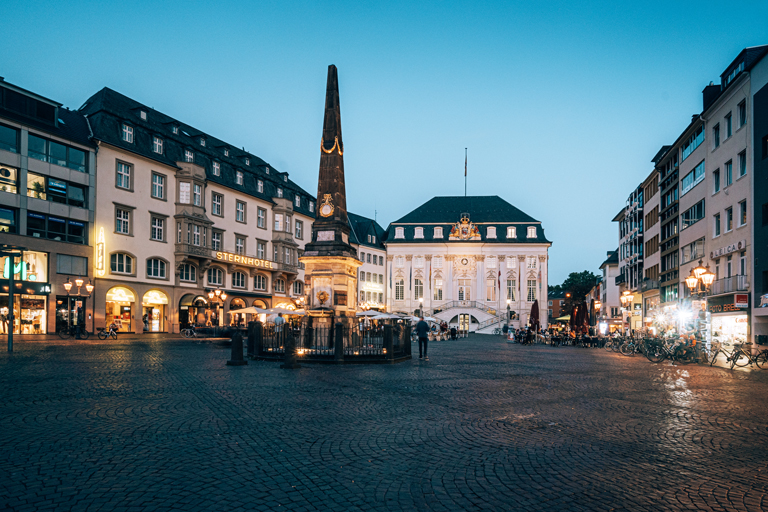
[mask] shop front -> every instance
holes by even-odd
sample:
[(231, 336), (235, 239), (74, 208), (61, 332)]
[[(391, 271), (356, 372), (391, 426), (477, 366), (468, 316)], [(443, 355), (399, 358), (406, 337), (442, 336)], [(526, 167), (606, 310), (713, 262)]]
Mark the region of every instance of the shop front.
[(707, 342), (738, 343), (742, 343), (749, 340), (750, 311), (749, 302), (749, 294), (731, 294), (709, 298), (707, 303), (708, 325)]
[(86, 321), (87, 297), (67, 296), (56, 296), (56, 319), (55, 326), (56, 332), (71, 327), (78, 326), (82, 326), (87, 329)]
[[(21, 258), (16, 258), (15, 264), (11, 265), (11, 258), (7, 256), (0, 258), (0, 334), (8, 334), (13, 329), (13, 334), (46, 334), (48, 317), (47, 313), (48, 303), (48, 296), (52, 288), (48, 280), (48, 253), (25, 251)], [(11, 272), (13, 272), (14, 286), (13, 305), (9, 303), (9, 291)], [(10, 325), (11, 307), (13, 308), (14, 318), (13, 326)]]
[(136, 301), (136, 297), (133, 291), (125, 287), (119, 286), (115, 286), (108, 290), (106, 297), (106, 323), (114, 322), (117, 326), (118, 332), (133, 332), (133, 306)]
[(160, 290), (150, 290), (142, 297), (142, 320), (144, 332), (166, 332), (168, 300), (167, 294)]
[(238, 314), (236, 311), (240, 309), (244, 309), (246, 306), (246, 301), (240, 298), (233, 298), (230, 302), (229, 307), (229, 311), (230, 325), (232, 326), (245, 325), (246, 320), (245, 318), (246, 314)]
[(208, 300), (202, 295), (187, 294), (182, 297), (179, 304), (179, 320), (180, 328), (183, 329), (191, 326), (200, 325), (205, 326), (210, 319), (211, 313), (208, 307)]

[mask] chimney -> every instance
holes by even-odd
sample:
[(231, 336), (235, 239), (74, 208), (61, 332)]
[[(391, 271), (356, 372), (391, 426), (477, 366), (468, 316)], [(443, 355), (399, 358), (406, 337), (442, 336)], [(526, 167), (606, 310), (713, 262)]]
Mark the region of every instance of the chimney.
[(710, 84), (705, 87), (703, 91), (703, 110), (706, 111), (714, 102), (719, 96), (721, 92), (721, 85), (715, 85), (711, 81)]

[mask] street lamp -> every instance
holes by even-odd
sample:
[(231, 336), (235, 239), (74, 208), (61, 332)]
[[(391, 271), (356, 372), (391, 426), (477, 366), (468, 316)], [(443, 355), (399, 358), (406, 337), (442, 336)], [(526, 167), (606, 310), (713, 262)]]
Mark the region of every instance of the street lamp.
[(88, 294), (81, 294), (81, 289), (84, 283), (84, 280), (80, 278), (77, 278), (74, 283), (77, 288), (77, 293), (70, 293), (73, 285), (69, 277), (66, 282), (62, 284), (66, 291), (68, 296), (81, 297), (89, 298), (95, 286), (92, 284), (90, 278), (88, 284), (84, 286)]
[[(685, 282), (692, 296), (706, 291), (709, 286), (714, 282), (716, 276), (710, 269), (708, 264), (705, 268), (703, 265), (703, 261), (701, 259), (698, 266), (691, 269), (689, 276), (685, 278)], [(699, 281), (703, 285), (703, 289), (700, 290)]]

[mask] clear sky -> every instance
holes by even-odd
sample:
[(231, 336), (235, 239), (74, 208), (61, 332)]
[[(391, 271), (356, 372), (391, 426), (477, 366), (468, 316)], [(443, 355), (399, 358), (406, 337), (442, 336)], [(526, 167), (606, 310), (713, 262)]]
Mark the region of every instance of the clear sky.
[(607, 251), (618, 247), (618, 229), (611, 221), (631, 191), (652, 170), (650, 160), (662, 145), (672, 143), (701, 108), (701, 90), (718, 76), (744, 47), (768, 43), (768, 2), (676, 1), (420, 2), (154, 1), (112, 2), (4, 0), (0, 77), (75, 109), (104, 85), (265, 159), (314, 195), (316, 190), (327, 65), (338, 65), (349, 211), (376, 218), (384, 227), (435, 195), (463, 195), (464, 147), (469, 148), (469, 195), (499, 195), (542, 222), (551, 246), (550, 283), (558, 284), (572, 271), (597, 270)]

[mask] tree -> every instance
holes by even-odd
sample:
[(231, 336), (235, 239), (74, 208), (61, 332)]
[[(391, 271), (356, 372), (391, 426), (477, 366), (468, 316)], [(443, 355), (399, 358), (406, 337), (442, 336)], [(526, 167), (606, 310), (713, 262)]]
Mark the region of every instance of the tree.
[(573, 306), (581, 303), (585, 297), (595, 285), (598, 280), (598, 275), (586, 270), (581, 272), (571, 272), (562, 284), (549, 287), (551, 294), (552, 290), (564, 293), (566, 297), (563, 309), (564, 313), (570, 312)]

